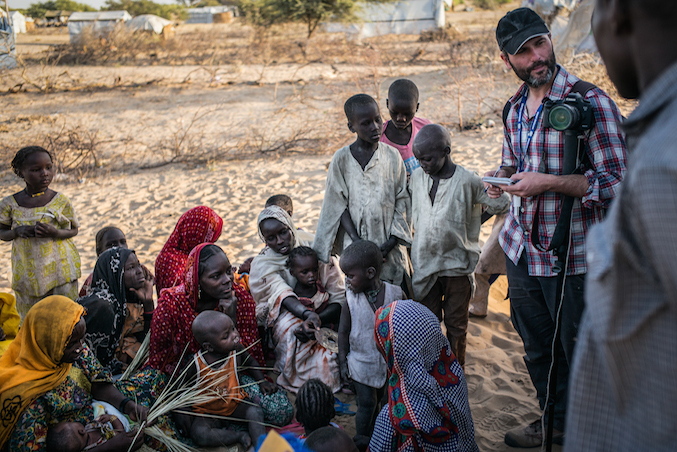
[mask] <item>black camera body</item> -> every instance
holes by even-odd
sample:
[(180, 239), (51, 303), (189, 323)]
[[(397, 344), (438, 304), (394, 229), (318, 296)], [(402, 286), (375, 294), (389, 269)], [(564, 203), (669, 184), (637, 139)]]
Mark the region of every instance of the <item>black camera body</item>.
[(554, 101), (549, 100), (544, 101), (544, 128), (552, 128), (559, 131), (572, 131), (583, 132), (591, 129), (594, 124), (594, 118), (593, 107), (591, 103), (583, 98), (581, 94), (574, 92), (570, 92), (564, 100)]

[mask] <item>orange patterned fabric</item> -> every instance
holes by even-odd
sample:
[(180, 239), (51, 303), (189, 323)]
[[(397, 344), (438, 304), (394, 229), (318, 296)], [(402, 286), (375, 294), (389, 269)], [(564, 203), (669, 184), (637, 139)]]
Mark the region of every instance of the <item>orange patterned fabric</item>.
[(206, 386), (216, 393), (212, 401), (193, 406), (193, 411), (200, 413), (228, 416), (232, 414), (240, 403), (246, 396), (240, 385), (236, 367), (236, 355), (233, 351), (227, 361), (217, 368), (212, 368), (204, 359), (203, 354), (200, 352), (195, 355), (194, 360), (198, 372), (197, 377), (203, 382), (202, 387)]

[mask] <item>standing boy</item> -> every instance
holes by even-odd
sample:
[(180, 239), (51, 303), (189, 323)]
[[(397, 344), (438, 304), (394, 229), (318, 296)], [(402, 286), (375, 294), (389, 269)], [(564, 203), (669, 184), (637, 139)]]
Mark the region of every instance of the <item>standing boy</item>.
[(413, 270), (412, 284), (415, 298), (435, 313), (440, 320), (444, 319), (450, 344), (462, 367), (465, 362), (466, 334), (468, 319), (468, 306), (472, 292), (471, 276), (480, 257), (479, 237), (481, 225), (482, 203), (490, 214), (499, 214), (508, 211), (510, 201), (508, 195), (504, 194), (495, 199), (489, 197), (479, 176), (454, 163), (451, 158), (451, 138), (449, 132), (440, 125), (430, 124), (423, 127), (415, 138), (413, 152), (422, 167), (412, 173), (410, 184), (412, 200), (412, 225), (415, 232), (411, 251)]
[[(496, 34), (502, 60), (524, 83), (509, 102), (505, 124), (502, 164), (495, 176), (512, 178), (514, 185), (488, 188), (489, 196), (499, 196), (504, 190), (513, 195), (511, 208), (498, 241), (505, 252), (511, 304), (511, 319), (525, 346), (525, 361), (537, 394), (541, 409), (545, 409), (557, 316), (561, 319), (560, 340), (555, 345), (559, 352), (557, 386), (554, 394), (555, 412), (553, 427), (561, 441), (563, 434), (569, 369), (583, 306), (583, 289), (587, 268), (585, 260), (585, 236), (589, 227), (600, 221), (617, 193), (625, 172), (626, 154), (624, 139), (618, 124), (622, 116), (616, 105), (603, 90), (594, 87), (583, 94), (592, 107), (594, 119), (593, 127), (583, 134), (582, 149), (585, 155), (576, 174), (563, 175), (565, 141), (563, 132), (544, 127), (543, 100), (562, 101), (571, 93), (578, 79), (556, 63), (549, 31), (543, 20), (532, 9), (520, 8), (506, 14), (498, 23)], [(553, 269), (555, 258), (553, 253), (537, 249), (532, 243), (532, 231), (544, 249), (550, 245), (561, 213), (564, 195), (574, 198), (571, 216), (571, 237), (561, 310), (557, 310), (557, 277)], [(514, 447), (539, 447), (543, 439), (541, 419), (526, 426), (520, 426), (506, 433), (505, 442)], [(540, 223), (538, 230), (531, 230)]]
[(408, 218), (410, 199), (407, 191), (406, 171), (401, 156), (396, 149), (380, 141), (383, 126), (378, 104), (373, 98), (365, 94), (359, 94), (347, 99), (344, 108), (350, 131), (357, 134), (356, 141), (335, 153), (329, 166), (325, 193), (313, 247), (323, 262), (329, 262), (331, 254), (339, 254), (351, 243), (360, 239), (372, 241), (378, 245), (385, 259), (381, 279), (395, 285), (401, 286), (405, 275), (410, 273), (410, 265), (406, 250), (411, 243), (411, 234)]

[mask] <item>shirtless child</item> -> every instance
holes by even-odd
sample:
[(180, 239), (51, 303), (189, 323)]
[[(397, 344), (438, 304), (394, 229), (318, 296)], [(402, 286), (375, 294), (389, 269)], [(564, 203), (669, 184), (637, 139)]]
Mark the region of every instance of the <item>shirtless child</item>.
[(174, 413), (175, 418), (184, 431), (189, 431), (191, 439), (200, 447), (227, 446), (239, 442), (247, 449), (257, 442), (258, 438), (266, 433), (263, 423), (263, 412), (260, 406), (249, 400), (240, 385), (238, 373), (241, 366), (245, 365), (249, 369), (245, 372), (259, 382), (260, 389), (265, 394), (270, 394), (276, 391), (276, 385), (265, 380), (263, 374), (257, 369), (259, 365), (242, 347), (238, 333), (230, 317), (218, 311), (204, 311), (195, 318), (192, 325), (193, 335), (202, 348), (188, 364), (190, 368), (184, 378), (190, 382), (199, 377), (204, 385), (208, 384), (221, 395), (208, 402), (192, 406), (192, 412), (240, 419), (246, 422), (249, 434), (239, 431), (227, 430), (227, 421), (215, 418)]
[(411, 242), (411, 233), (408, 219), (410, 200), (406, 187), (407, 181), (406, 172), (402, 158), (396, 149), (380, 141), (383, 128), (379, 107), (373, 98), (365, 94), (358, 94), (348, 99), (344, 107), (349, 130), (357, 135), (355, 142), (339, 150), (335, 153), (329, 166), (326, 184), (326, 190), (313, 246), (321, 261), (328, 262), (332, 254), (339, 255), (350, 243), (362, 239), (377, 243), (385, 259), (381, 278), (397, 286), (402, 284), (405, 274), (409, 275), (410, 266), (406, 248)]
[(430, 309), (440, 320), (444, 319), (450, 344), (461, 366), (465, 364), (466, 333), (468, 322), (468, 306), (472, 292), (472, 282), (470, 276), (476, 267), (480, 254), (479, 237), (481, 225), (482, 204), (487, 206), (487, 211), (492, 214), (505, 213), (509, 208), (510, 199), (506, 194), (494, 200), (486, 194), (482, 180), (478, 175), (454, 163), (451, 158), (451, 138), (449, 132), (440, 125), (430, 124), (423, 127), (415, 138), (413, 152), (422, 167), (412, 173), (409, 188), (412, 195), (412, 225), (415, 232), (411, 251), (413, 270), (412, 282), (415, 299)]

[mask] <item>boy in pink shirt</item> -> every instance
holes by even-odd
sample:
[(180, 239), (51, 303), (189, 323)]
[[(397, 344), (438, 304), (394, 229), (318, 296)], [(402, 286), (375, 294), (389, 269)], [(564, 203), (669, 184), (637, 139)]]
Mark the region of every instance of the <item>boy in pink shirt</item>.
[(415, 136), (422, 127), (431, 122), (426, 119), (415, 117), (418, 107), (419, 92), (417, 87), (412, 81), (405, 79), (399, 79), (390, 84), (386, 103), (391, 119), (385, 123), (381, 141), (397, 149), (402, 157), (408, 176), (420, 165), (413, 153), (413, 144)]

